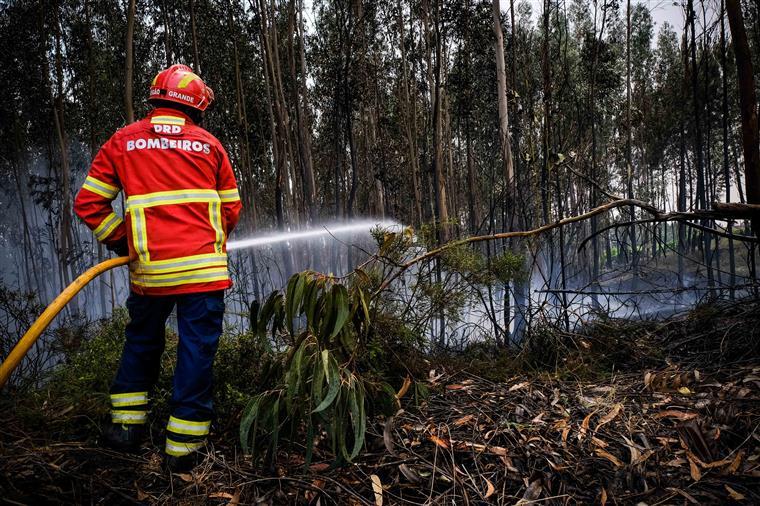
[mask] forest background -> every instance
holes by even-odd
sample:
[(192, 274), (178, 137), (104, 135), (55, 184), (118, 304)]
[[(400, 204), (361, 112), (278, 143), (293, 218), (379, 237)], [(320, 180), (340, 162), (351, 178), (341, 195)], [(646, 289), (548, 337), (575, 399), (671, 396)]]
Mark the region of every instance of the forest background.
[[(169, 329), (161, 376), (151, 398), (151, 440), (135, 455), (119, 455), (99, 447), (100, 420), (109, 419), (108, 389), (123, 346), (127, 269), (115, 269), (86, 286), (32, 349), (0, 395), (0, 491), (18, 502), (143, 502), (316, 503), (450, 503), (623, 502), (758, 503), (760, 349), (757, 269), (759, 228), (750, 223), (760, 204), (757, 92), (760, 63), (760, 3), (756, 0), (684, 0), (673, 4), (610, 0), (0, 0), (0, 358), (8, 352), (49, 302), (84, 270), (110, 256), (72, 214), (72, 202), (98, 149), (117, 129), (146, 115), (149, 81), (174, 62), (189, 64), (215, 90), (216, 101), (203, 123), (230, 153), (245, 211), (231, 240), (329, 229), (360, 222), (361, 234), (338, 234), (236, 250), (229, 256), (235, 287), (227, 292), (227, 322), (214, 367), (216, 417), (203, 463), (194, 474), (170, 475), (159, 469), (178, 337)], [(716, 203), (744, 206), (734, 213), (709, 211)], [(665, 6), (667, 22), (654, 23)]]
[[(217, 99), (204, 124), (229, 149), (246, 209), (236, 237), (276, 230), (291, 231), (359, 218), (390, 219), (415, 228), (428, 247), (458, 237), (529, 229), (585, 212), (618, 196), (639, 199), (665, 212), (707, 209), (712, 201), (747, 202), (755, 183), (746, 181), (737, 64), (726, 8), (722, 1), (685, 2), (669, 6), (669, 19), (656, 28), (649, 3), (586, 0), (529, 2), (338, 0), (183, 1), (18, 1), (5, 1), (0, 8), (0, 73), (6, 91), (0, 109), (0, 173), (4, 213), (0, 220), (2, 302), (6, 349), (25, 324), (16, 318), (30, 303), (46, 303), (87, 267), (108, 256), (89, 231), (72, 216), (71, 203), (99, 146), (117, 129), (148, 112), (145, 89), (156, 72), (175, 62), (189, 63), (215, 89)], [(459, 315), (444, 320), (442, 307), (432, 309), (425, 324), (435, 333), (474, 322), (477, 334), (505, 344), (540, 313), (569, 325), (593, 310), (639, 317), (667, 306), (673, 311), (707, 297), (733, 296), (754, 288), (756, 249), (751, 241), (729, 238), (751, 235), (749, 221), (656, 222), (643, 210), (627, 207), (555, 230), (539, 239), (490, 242), (477, 247), (490, 264), (508, 253), (522, 262), (510, 278), (477, 291), (476, 308), (459, 300)], [(247, 251), (232, 257), (237, 286), (230, 295), (239, 312), (284, 284), (289, 274), (307, 268), (345, 274), (363, 258), (351, 245), (335, 242), (307, 248), (292, 246)], [(125, 272), (115, 272), (90, 285), (67, 310), (68, 318), (102, 318), (120, 304), (126, 293)], [(752, 65), (760, 67), (758, 2), (740, 3)]]

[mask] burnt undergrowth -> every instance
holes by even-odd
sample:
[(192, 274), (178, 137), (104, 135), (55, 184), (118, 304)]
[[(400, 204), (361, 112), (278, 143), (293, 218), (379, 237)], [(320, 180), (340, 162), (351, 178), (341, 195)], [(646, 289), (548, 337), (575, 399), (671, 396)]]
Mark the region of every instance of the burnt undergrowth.
[[(519, 351), (478, 344), (460, 352), (408, 353), (413, 347), (394, 346), (394, 365), (385, 376), (400, 399), (392, 411), (377, 410), (369, 414), (362, 448), (349, 465), (337, 459), (326, 430), (316, 429), (309, 462), (303, 421), (265, 458), (250, 458), (239, 444), (239, 428), (244, 409), (267, 367), (261, 341), (252, 333), (224, 335), (216, 366), (217, 417), (203, 464), (191, 474), (170, 475), (160, 468), (160, 454), (176, 337), (169, 335), (166, 359), (151, 414), (151, 436), (139, 453), (127, 456), (98, 447), (99, 424), (108, 412), (106, 391), (120, 351), (124, 314), (88, 329), (80, 347), (42, 385), (3, 392), (0, 420), (0, 487), (5, 501), (24, 503), (54, 502), (288, 504), (373, 504), (382, 495), (385, 504), (454, 503), (484, 504), (531, 503), (690, 503), (759, 502), (760, 475), (760, 362), (759, 357), (760, 301), (719, 301), (656, 323), (601, 318), (571, 332), (549, 327), (531, 330)], [(386, 321), (389, 330), (402, 324)]]

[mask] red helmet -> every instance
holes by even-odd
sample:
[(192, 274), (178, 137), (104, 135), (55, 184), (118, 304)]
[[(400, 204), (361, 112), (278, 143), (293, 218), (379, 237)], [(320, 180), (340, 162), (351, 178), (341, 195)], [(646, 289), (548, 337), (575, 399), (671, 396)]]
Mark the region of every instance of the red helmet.
[(180, 64), (175, 64), (156, 75), (151, 84), (149, 100), (164, 100), (179, 103), (203, 111), (213, 102), (214, 98), (213, 90), (205, 84), (201, 78), (194, 73), (190, 67)]

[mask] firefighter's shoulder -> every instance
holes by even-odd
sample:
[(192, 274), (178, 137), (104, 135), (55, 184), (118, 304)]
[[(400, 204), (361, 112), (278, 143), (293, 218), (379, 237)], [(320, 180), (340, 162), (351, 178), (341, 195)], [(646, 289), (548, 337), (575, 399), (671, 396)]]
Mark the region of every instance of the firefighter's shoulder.
[(115, 131), (111, 138), (115, 140), (122, 138), (126, 135), (130, 135), (141, 131), (144, 127), (143, 122), (145, 120), (139, 120), (132, 123), (123, 126)]
[(201, 135), (204, 139), (204, 141), (210, 144), (214, 148), (220, 151), (225, 151), (223, 145), (219, 139), (207, 130), (201, 126), (197, 125), (193, 125), (192, 128), (196, 134)]

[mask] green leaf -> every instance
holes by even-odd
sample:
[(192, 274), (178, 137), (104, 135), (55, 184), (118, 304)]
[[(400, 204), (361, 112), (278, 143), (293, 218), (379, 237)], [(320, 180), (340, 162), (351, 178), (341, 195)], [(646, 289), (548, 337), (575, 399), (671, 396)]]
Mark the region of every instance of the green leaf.
[(349, 332), (340, 332), (340, 341), (343, 347), (348, 354), (350, 354), (354, 352), (356, 348), (357, 344), (356, 340), (354, 337), (353, 333)]
[(287, 386), (285, 400), (287, 410), (291, 415), (294, 411), (293, 406), (293, 402), (298, 395), (300, 382), (301, 370), (304, 354), (306, 347), (306, 341), (303, 341), (295, 353), (293, 359), (286, 374), (286, 384)]
[(317, 282), (313, 279), (309, 279), (304, 289), (303, 312), (306, 317), (306, 324), (312, 331), (317, 328), (315, 320), (315, 313), (319, 296), (319, 287)]
[(323, 301), (323, 306), (319, 310), (322, 316), (321, 319), (319, 336), (321, 339), (320, 345), (324, 346), (328, 346), (337, 313), (334, 309), (335, 298), (334, 295), (334, 290), (324, 291), (322, 299)]
[(318, 406), (314, 409), (313, 413), (320, 413), (333, 403), (337, 396), (340, 390), (341, 380), (339, 370), (331, 356), (326, 358), (327, 350), (322, 351), (323, 364), (327, 362), (326, 369), (326, 375), (329, 387), (327, 394)]
[(365, 327), (369, 327), (371, 318), (370, 317), (369, 309), (364, 292), (361, 288), (357, 288), (357, 292), (361, 305), (364, 317), (364, 321)]
[(350, 309), (347, 290), (344, 285), (334, 285), (331, 290), (334, 302), (333, 308), (336, 313), (334, 325), (329, 337), (331, 339), (335, 337), (342, 329), (349, 317)]
[(279, 411), (280, 399), (279, 394), (273, 403), (272, 410), (272, 425), (271, 448), (271, 452), (272, 464), (276, 461), (278, 441), (279, 439)]
[(298, 313), (303, 299), (304, 288), (308, 273), (299, 273), (292, 276), (288, 284), (285, 306), (286, 310), (286, 322), (291, 335), (295, 335), (293, 320)]
[[(250, 431), (252, 425), (258, 416), (261, 397), (256, 395), (247, 405), (241, 420), (240, 427), (240, 439), (241, 445), (246, 452), (249, 449)], [(255, 430), (252, 438), (256, 437)]]
[(305, 443), (306, 449), (304, 463), (306, 468), (308, 468), (311, 462), (313, 454), (315, 429), (314, 424), (311, 415), (306, 417), (307, 428), (306, 439)]
[(266, 337), (266, 331), (269, 321), (274, 313), (275, 302), (280, 292), (272, 292), (261, 309), (257, 323), (256, 332), (261, 337)]
[(354, 444), (350, 455), (349, 460), (353, 460), (358, 454), (363, 446), (366, 428), (366, 416), (364, 404), (364, 391), (359, 381), (355, 381), (349, 397), (351, 415), (352, 427), (354, 434)]

